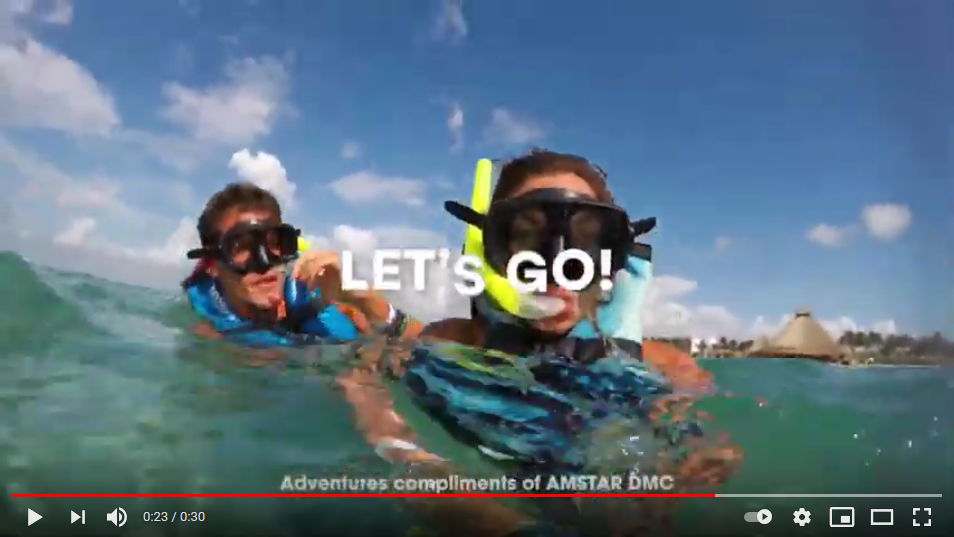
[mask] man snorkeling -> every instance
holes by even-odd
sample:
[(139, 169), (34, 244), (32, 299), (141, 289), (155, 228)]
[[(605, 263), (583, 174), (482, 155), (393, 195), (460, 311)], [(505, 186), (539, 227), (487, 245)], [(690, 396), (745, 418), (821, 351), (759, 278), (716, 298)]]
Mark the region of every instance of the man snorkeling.
[[(654, 219), (632, 222), (626, 212), (615, 204), (602, 171), (579, 156), (536, 150), (503, 165), (494, 192), (489, 193), (489, 170), (481, 180), (478, 167), (473, 208), (449, 201), (446, 210), (469, 225), (465, 253), (482, 257), (486, 292), (474, 300), (470, 319), (445, 319), (426, 326), (421, 337), (525, 358), (536, 385), (493, 374), (493, 353), (484, 353), (476, 367), (463, 360), (445, 359), (426, 349), (417, 349), (399, 371), (417, 403), (452, 434), (480, 450), (485, 456), (543, 473), (573, 472), (587, 464), (578, 439), (581, 432), (600, 427), (595, 423), (631, 409), (647, 421), (654, 419), (641, 405), (659, 403), (681, 389), (705, 388), (711, 379), (692, 358), (668, 346), (642, 340), (640, 314), (651, 267), (651, 249), (634, 241), (654, 226)], [(394, 411), (386, 391), (373, 388), (378, 381), (370, 371), (362, 378), (356, 373), (339, 381), (356, 412), (359, 428), (382, 456), (395, 462), (430, 462), (425, 468), (433, 472), (452, 472), (441, 459), (413, 443), (413, 432)], [(561, 251), (571, 248), (583, 250), (597, 261), (600, 250), (610, 250), (615, 284), (608, 296), (596, 285), (577, 293), (550, 283), (542, 294), (520, 296), (501, 278), (512, 256), (528, 249), (541, 255), (549, 266)], [(431, 520), (463, 534), (500, 536), (522, 534), (527, 519), (486, 498), (435, 499), (428, 510)], [(739, 452), (731, 448), (692, 454), (680, 462), (679, 477), (700, 486), (722, 483), (732, 471)], [(627, 361), (648, 361), (665, 379), (626, 367)], [(595, 413), (574, 404), (568, 395), (581, 396), (603, 410)], [(658, 426), (660, 436), (683, 435), (673, 427)], [(610, 356), (619, 357), (624, 366), (603, 366)], [(565, 272), (582, 271), (571, 263)], [(488, 188), (481, 201), (478, 191)], [(508, 367), (502, 358), (497, 367)], [(686, 434), (702, 434), (697, 428)]]
[(337, 253), (302, 249), (300, 231), (283, 221), (281, 208), (275, 197), (267, 191), (251, 183), (232, 183), (213, 195), (206, 204), (197, 226), (202, 247), (188, 252), (187, 258), (199, 260), (193, 272), (182, 284), (194, 310), (203, 320), (195, 326), (195, 332), (202, 336), (225, 339), (248, 347), (271, 348), (321, 342), (335, 343), (353, 340), (360, 335), (383, 333), (391, 337), (414, 338), (421, 326), (375, 292), (343, 291)]

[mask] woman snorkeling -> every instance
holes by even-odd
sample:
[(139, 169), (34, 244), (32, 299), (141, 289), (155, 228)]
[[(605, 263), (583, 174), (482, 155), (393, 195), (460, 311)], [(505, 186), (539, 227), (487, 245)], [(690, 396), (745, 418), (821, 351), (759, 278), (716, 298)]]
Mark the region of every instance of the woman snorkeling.
[[(647, 421), (679, 390), (705, 388), (711, 379), (691, 358), (665, 345), (642, 341), (639, 313), (650, 266), (650, 247), (634, 243), (637, 237), (653, 228), (654, 219), (631, 222), (626, 212), (615, 204), (602, 171), (581, 157), (537, 149), (504, 165), (487, 207), (467, 207), (451, 201), (445, 206), (451, 214), (480, 232), (480, 241), (468, 240), (465, 252), (483, 257), (488, 291), (474, 300), (471, 319), (446, 319), (427, 326), (421, 336), (431, 341), (445, 341), (480, 349), (477, 365), (445, 359), (426, 348), (416, 349), (399, 372), (419, 405), (448, 430), (489, 457), (538, 474), (575, 473), (586, 467), (590, 457), (579, 438), (614, 416), (629, 413)], [(578, 293), (550, 284), (538, 295), (519, 295), (500, 283), (511, 257), (521, 251), (535, 251), (551, 264), (558, 253), (569, 248), (584, 250), (596, 261), (600, 250), (610, 250), (615, 284), (607, 297), (596, 284)], [(357, 413), (359, 427), (381, 455), (395, 462), (431, 462), (430, 471), (449, 472), (440, 459), (412, 443), (413, 434), (398, 415), (372, 372), (355, 371), (340, 382)], [(522, 530), (527, 519), (487, 498), (448, 498), (435, 500), (428, 512), (436, 522), (446, 521), (457, 533), (469, 528), (481, 535), (508, 535)], [(679, 474), (694, 474), (708, 485), (724, 480), (739, 452), (730, 450), (682, 459)], [(494, 368), (513, 365), (500, 355), (522, 357), (535, 382), (531, 385), (493, 374)], [(675, 442), (702, 434), (696, 423), (687, 427), (657, 426), (653, 434)], [(637, 361), (649, 362), (664, 378), (631, 366)], [(564, 272), (581, 271), (570, 262)], [(588, 405), (580, 405), (573, 398), (587, 399)]]

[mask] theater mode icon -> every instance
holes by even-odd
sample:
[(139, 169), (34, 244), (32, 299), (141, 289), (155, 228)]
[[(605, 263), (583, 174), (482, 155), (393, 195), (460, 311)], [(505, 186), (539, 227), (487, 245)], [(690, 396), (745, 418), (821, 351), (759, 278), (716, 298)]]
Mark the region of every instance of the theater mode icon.
[(893, 526), (893, 509), (870, 509), (870, 524), (873, 526)]

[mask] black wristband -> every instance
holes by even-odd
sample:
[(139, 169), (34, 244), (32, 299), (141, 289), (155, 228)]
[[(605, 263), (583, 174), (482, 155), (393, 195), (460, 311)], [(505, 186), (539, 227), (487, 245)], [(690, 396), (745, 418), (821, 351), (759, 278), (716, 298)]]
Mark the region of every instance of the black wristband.
[(394, 319), (385, 327), (384, 334), (390, 337), (399, 337), (404, 334), (408, 324), (408, 316), (401, 311), (395, 308), (394, 311), (395, 312)]

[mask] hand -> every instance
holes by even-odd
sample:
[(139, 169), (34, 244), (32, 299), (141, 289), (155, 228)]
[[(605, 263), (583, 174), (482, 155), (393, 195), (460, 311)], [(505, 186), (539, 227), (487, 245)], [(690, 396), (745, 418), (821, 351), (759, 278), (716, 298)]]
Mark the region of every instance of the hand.
[(422, 463), (446, 462), (443, 458), (428, 452), (413, 443), (393, 438), (383, 438), (376, 443), (375, 450), (378, 455), (392, 464)]
[(706, 488), (718, 486), (726, 481), (738, 470), (742, 457), (742, 450), (737, 446), (729, 445), (727, 446), (713, 446), (697, 451), (691, 452), (679, 466), (677, 472), (677, 482), (687, 488)]
[(311, 290), (319, 289), (323, 298), (329, 302), (342, 299), (342, 280), (338, 253), (325, 251), (306, 251), (299, 256), (293, 267), (292, 278), (306, 283)]
[(643, 352), (644, 360), (670, 380), (677, 389), (704, 389), (711, 386), (711, 374), (699, 367), (697, 361), (687, 354), (670, 345), (653, 341), (643, 341)]

